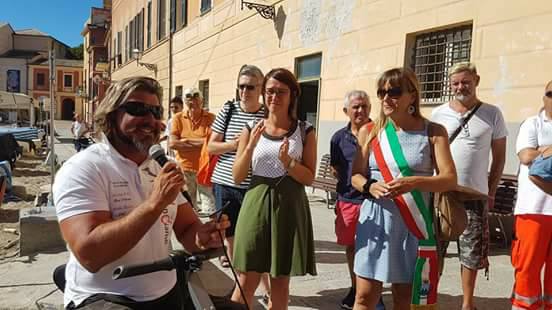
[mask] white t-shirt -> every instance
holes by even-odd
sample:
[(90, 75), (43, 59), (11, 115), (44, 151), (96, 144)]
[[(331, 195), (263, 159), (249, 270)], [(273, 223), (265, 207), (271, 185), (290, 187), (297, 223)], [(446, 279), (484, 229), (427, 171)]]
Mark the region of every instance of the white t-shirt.
[(173, 117), (172, 117), (168, 119), (166, 124), (166, 128), (164, 133), (165, 135), (170, 137), (171, 129), (172, 125), (172, 121)]
[[(458, 184), (464, 186), (471, 188), (485, 194), (488, 194), (488, 182), (489, 160), (492, 141), (498, 139), (506, 137), (508, 133), (506, 127), (502, 113), (497, 107), (489, 104), (483, 103), (466, 125), (464, 127), (451, 145), (452, 156), (456, 167), (458, 179)], [(471, 110), (462, 114), (455, 111), (450, 107), (450, 104), (443, 104), (432, 111), (432, 121), (440, 124), (444, 126), (450, 136), (460, 125), (464, 118), (468, 116)]]
[(82, 137), (84, 132), (88, 129), (87, 128), (86, 124), (82, 122), (74, 121), (72, 124), (73, 134), (75, 139), (78, 139)]
[[(545, 193), (532, 182), (528, 177), (528, 173), (529, 167), (521, 163), (518, 178), (518, 187), (517, 200), (514, 212), (515, 215), (522, 214), (533, 214), (552, 215), (552, 196)], [(516, 154), (526, 148), (536, 148), (543, 146), (552, 145), (552, 120), (547, 118), (544, 111), (535, 116), (531, 117), (524, 121), (521, 125), (517, 139), (516, 146)]]
[[(53, 188), (53, 196), (59, 222), (72, 216), (93, 211), (109, 211), (114, 219), (121, 218), (130, 212), (148, 197), (155, 177), (161, 169), (157, 162), (149, 159), (139, 165), (119, 154), (109, 143), (104, 136), (102, 141), (71, 157), (57, 173)], [(71, 301), (78, 305), (89, 296), (98, 293), (120, 294), (138, 301), (154, 300), (168, 293), (176, 283), (176, 271), (163, 271), (112, 281), (112, 272), (117, 266), (151, 262), (166, 258), (169, 254), (171, 232), (177, 211), (177, 206), (185, 203), (184, 197), (179, 196), (176, 200), (164, 210), (159, 219), (133, 248), (122, 257), (100, 269), (97, 273), (90, 273), (81, 265), (71, 251), (66, 270), (66, 287), (64, 297), (65, 307)]]

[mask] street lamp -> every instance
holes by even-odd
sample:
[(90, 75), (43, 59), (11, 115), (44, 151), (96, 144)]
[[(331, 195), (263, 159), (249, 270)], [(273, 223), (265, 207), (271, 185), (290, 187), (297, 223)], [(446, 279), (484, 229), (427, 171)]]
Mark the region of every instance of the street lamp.
[(275, 9), (274, 5), (268, 5), (251, 2), (242, 0), (241, 3), (241, 9), (243, 10), (244, 6), (248, 8), (249, 9), (255, 9), (263, 18), (268, 19), (272, 19), (272, 21), (275, 17)]
[(137, 64), (141, 66), (143, 66), (149, 70), (154, 72), (157, 73), (157, 65), (155, 64), (141, 62), (140, 60), (142, 56), (142, 52), (138, 49), (133, 49), (133, 51), (132, 52), (137, 61)]

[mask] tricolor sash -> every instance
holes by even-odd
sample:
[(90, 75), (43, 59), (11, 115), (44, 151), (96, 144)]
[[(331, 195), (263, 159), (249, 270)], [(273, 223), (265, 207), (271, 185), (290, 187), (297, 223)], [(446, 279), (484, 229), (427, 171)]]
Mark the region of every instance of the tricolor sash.
[[(408, 229), (419, 239), (419, 243), (413, 283), (411, 309), (436, 309), (438, 278), (438, 264), (436, 242), (433, 222), (432, 211), (426, 204), (420, 191), (415, 190), (393, 198)], [(395, 127), (389, 121), (383, 130), (371, 141), (371, 148), (377, 164), (385, 182), (389, 182), (398, 178), (412, 176), (412, 172), (406, 160), (397, 136)]]

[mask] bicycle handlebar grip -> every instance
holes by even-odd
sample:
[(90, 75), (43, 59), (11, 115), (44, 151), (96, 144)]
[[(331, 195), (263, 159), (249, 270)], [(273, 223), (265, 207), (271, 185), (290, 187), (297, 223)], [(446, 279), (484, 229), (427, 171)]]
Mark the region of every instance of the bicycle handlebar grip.
[(216, 258), (222, 255), (224, 255), (224, 252), (222, 247), (218, 248), (213, 248), (198, 252), (196, 252), (192, 253), (192, 256), (195, 256), (199, 258), (203, 261), (204, 260), (209, 260), (213, 258)]
[(114, 280), (141, 275), (158, 271), (169, 271), (175, 268), (175, 266), (171, 257), (169, 257), (162, 260), (156, 261), (152, 263), (141, 264), (126, 266), (123, 265), (118, 267), (113, 271), (112, 278)]

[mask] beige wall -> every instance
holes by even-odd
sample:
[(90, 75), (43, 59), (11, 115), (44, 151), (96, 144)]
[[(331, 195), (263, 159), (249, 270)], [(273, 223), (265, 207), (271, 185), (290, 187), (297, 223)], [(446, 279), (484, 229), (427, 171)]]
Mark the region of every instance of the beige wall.
[(13, 43), (13, 39), (12, 35), (13, 33), (11, 27), (7, 24), (3, 25), (5, 26), (0, 27), (0, 55), (4, 54), (4, 53), (13, 48), (12, 47)]
[(133, 60), (128, 62), (116, 70), (112, 72), (111, 79), (115, 81), (131, 76), (146, 76), (156, 78), (163, 88), (163, 100), (165, 107), (168, 107), (169, 82), (168, 79), (169, 49), (168, 39), (163, 41), (159, 42), (150, 49), (144, 52), (140, 61), (146, 63), (152, 63), (157, 65), (157, 73), (149, 70), (142, 66), (138, 65), (137, 60)]
[(29, 50), (44, 51), (48, 51), (48, 45), (51, 39), (49, 37), (45, 37), (28, 35), (14, 35), (14, 49), (19, 50)]
[[(263, 19), (252, 11), (239, 11), (239, 3), (230, 6), (231, 1), (216, 1), (212, 11), (191, 22), (174, 36), (174, 84), (190, 84), (204, 78), (210, 78), (214, 99), (223, 99), (232, 93), (232, 82), (236, 71), (243, 62), (259, 64), (264, 70), (281, 65), (293, 69), (294, 58), (322, 51), (322, 67), (321, 120), (342, 119), (338, 103), (347, 89), (364, 88), (374, 97), (375, 77), (385, 69), (405, 64), (406, 35), (455, 24), (471, 22), (473, 27), (471, 60), (477, 64), (482, 78), (479, 90), (482, 99), (499, 105), (511, 121), (519, 121), (534, 113), (540, 104), (543, 85), (550, 77), (544, 68), (552, 69), (552, 30), (550, 22), (552, 18), (552, 8), (546, 0), (540, 0), (525, 4), (518, 1), (489, 0), (485, 1), (432, 0), (416, 1), (331, 1), (313, 0), (309, 1), (280, 1), (275, 7), (286, 15), (283, 37), (279, 41), (273, 21)], [(520, 114), (520, 101), (524, 103)]]
[[(168, 39), (169, 29), (168, 17), (169, 11), (169, 0), (166, 7), (167, 15), (166, 31), (167, 37), (159, 41), (157, 39), (157, 0), (152, 0), (152, 34), (151, 32), (152, 45), (148, 50), (146, 46), (146, 38), (147, 34), (146, 27), (144, 30), (144, 52), (139, 62), (157, 64), (157, 72), (151, 71), (142, 66), (139, 66), (136, 59), (129, 59), (121, 66), (113, 70), (111, 77), (114, 81), (131, 76), (147, 76), (156, 78), (160, 83), (164, 89), (163, 94), (165, 105), (168, 106), (169, 83), (168, 79), (169, 53), (169, 43)], [(111, 42), (113, 42), (113, 36), (116, 36), (118, 31), (123, 31), (123, 36), (122, 48), (124, 54), (125, 46), (125, 42), (124, 28), (135, 15), (143, 8), (145, 8), (144, 26), (147, 27), (147, 0), (114, 0), (112, 11), (112, 30), (111, 28), (112, 37)]]
[[(387, 1), (353, 0), (330, 1), (318, 0), (297, 0), (263, 1), (276, 4), (277, 21), (263, 19), (253, 10), (240, 11), (240, 1), (216, 0), (210, 12), (197, 19), (199, 1), (190, 1), (188, 26), (174, 34), (172, 89), (177, 85), (196, 86), (199, 80), (210, 79), (210, 105), (215, 109), (234, 95), (235, 79), (239, 67), (245, 63), (258, 65), (265, 72), (274, 67), (285, 67), (294, 71), (295, 58), (315, 53), (322, 53), (319, 125), (319, 153), (328, 153), (329, 136), (346, 121), (342, 111), (342, 98), (348, 90), (358, 88), (367, 90), (374, 104), (372, 116), (376, 115), (379, 108), (375, 94), (375, 80), (380, 73), (391, 67), (405, 65), (407, 38), (413, 35), (459, 24), (471, 23), (473, 27), (470, 58), (478, 67), (481, 78), (479, 93), (482, 100), (495, 104), (502, 110), (510, 129), (509, 144), (509, 170), (515, 170), (515, 158), (511, 156), (518, 126), (523, 119), (535, 114), (541, 105), (544, 84), (551, 79), (552, 65), (552, 6), (548, 0), (535, 0), (530, 2), (495, 0), (391, 0)], [(117, 74), (118, 78), (137, 71), (129, 69)], [(424, 107), (424, 114), (428, 114), (433, 107)], [(115, 10), (113, 16), (114, 23), (119, 22)], [(165, 58), (153, 61), (165, 62)]]
[[(144, 47), (146, 47), (146, 41), (147, 33), (146, 29), (147, 25), (147, 8), (148, 0), (114, 0), (112, 9), (111, 42), (120, 30), (121, 31), (123, 40), (122, 48), (124, 51), (125, 47), (124, 41), (125, 39), (125, 28), (136, 15), (144, 8)], [(158, 11), (157, 4), (157, 0), (150, 0), (152, 4), (152, 25), (151, 32), (152, 48), (157, 44), (157, 17)], [(169, 16), (169, 0), (164, 0), (166, 3), (166, 20), (167, 20), (165, 32), (168, 36), (169, 30), (168, 20)]]

